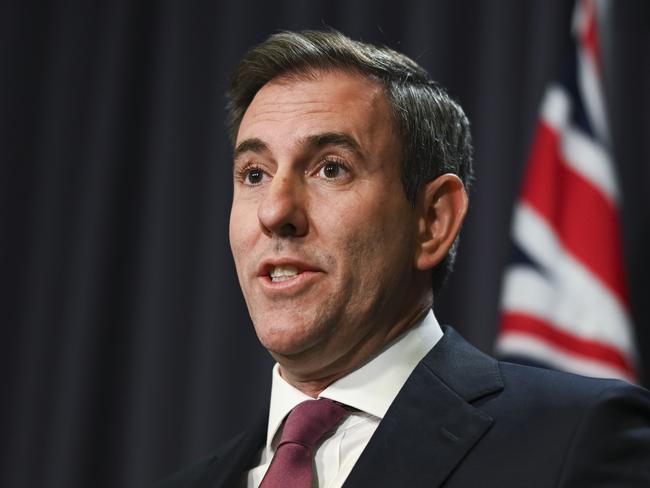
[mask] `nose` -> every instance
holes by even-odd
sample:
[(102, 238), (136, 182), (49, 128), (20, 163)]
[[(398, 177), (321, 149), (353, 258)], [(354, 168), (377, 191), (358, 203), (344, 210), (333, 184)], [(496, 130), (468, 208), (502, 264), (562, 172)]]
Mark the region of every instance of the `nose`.
[(265, 195), (258, 208), (258, 219), (263, 232), (268, 236), (291, 237), (300, 237), (306, 234), (308, 226), (308, 220), (305, 206), (306, 202), (304, 188), (300, 178), (287, 174), (281, 174), (277, 173), (271, 182)]

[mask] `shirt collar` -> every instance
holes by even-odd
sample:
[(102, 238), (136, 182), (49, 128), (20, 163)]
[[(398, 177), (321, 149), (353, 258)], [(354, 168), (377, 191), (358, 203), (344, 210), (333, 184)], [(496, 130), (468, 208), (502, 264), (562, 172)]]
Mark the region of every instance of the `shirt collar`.
[[(328, 398), (379, 418), (383, 418), (391, 404), (416, 366), (441, 338), (443, 333), (431, 309), (420, 322), (401, 335), (363, 366), (336, 381), (320, 393), (319, 398)], [(273, 368), (271, 397), (267, 435), (267, 446), (271, 446), (272, 441), (283, 420), (294, 407), (303, 401), (313, 399), (288, 383), (281, 377), (277, 362)]]

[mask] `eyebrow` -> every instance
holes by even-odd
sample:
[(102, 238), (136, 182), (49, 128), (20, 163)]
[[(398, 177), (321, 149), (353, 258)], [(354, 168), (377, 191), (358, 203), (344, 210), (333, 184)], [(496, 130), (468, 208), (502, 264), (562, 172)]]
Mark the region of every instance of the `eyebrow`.
[(333, 132), (324, 133), (307, 136), (301, 141), (301, 145), (307, 148), (319, 149), (328, 146), (337, 146), (350, 151), (357, 153), (358, 155), (362, 155), (361, 147), (353, 137), (345, 133)]
[(265, 142), (258, 138), (245, 139), (245, 140), (238, 144), (234, 151), (233, 157), (235, 160), (242, 154), (246, 152), (250, 152), (259, 153), (265, 152), (269, 150), (268, 146)]
[[(300, 140), (299, 145), (306, 149), (319, 149), (329, 146), (337, 146), (355, 153), (362, 156), (362, 151), (360, 146), (354, 138), (346, 133), (334, 132), (327, 132), (307, 136)], [(238, 144), (234, 151), (233, 157), (235, 161), (245, 152), (261, 153), (269, 151), (269, 146), (262, 140), (258, 138), (249, 138)]]

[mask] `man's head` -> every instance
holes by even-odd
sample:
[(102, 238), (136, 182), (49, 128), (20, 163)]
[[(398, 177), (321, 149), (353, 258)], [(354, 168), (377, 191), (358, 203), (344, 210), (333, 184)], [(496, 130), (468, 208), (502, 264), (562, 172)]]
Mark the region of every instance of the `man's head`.
[[(280, 77), (305, 77), (320, 72), (335, 70), (354, 72), (377, 81), (383, 86), (394, 122), (401, 141), (400, 175), (405, 195), (413, 206), (417, 195), (425, 183), (445, 173), (457, 174), (468, 192), (473, 177), (472, 144), (469, 122), (463, 110), (428, 74), (422, 67), (406, 56), (388, 48), (355, 41), (335, 31), (304, 31), (300, 32), (282, 32), (274, 35), (248, 52), (240, 62), (233, 74), (228, 92), (228, 126), (230, 139), (234, 146), (241, 121), (247, 108), (260, 88), (273, 79)], [(432, 279), (434, 293), (438, 292), (452, 271), (458, 243), (457, 239), (445, 259), (433, 270)]]
[(431, 304), (431, 273), (446, 257), (457, 236), (467, 205), (463, 183), (470, 175), (470, 146), (467, 122), (460, 108), (429, 80), (423, 70), (402, 55), (349, 40), (337, 33), (278, 34), (251, 51), (236, 70), (230, 92), (231, 128), (234, 145), (234, 194), (229, 235), (240, 281), (259, 339), (294, 379), (327, 381), (354, 367), (414, 322)]

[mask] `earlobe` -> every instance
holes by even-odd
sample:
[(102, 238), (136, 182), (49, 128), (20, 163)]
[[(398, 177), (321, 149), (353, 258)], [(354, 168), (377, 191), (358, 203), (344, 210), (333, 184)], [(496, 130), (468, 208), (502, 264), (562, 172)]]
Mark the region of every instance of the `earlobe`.
[(418, 196), (417, 207), (419, 212), (417, 249), (415, 256), (415, 267), (422, 271), (431, 269), (444, 259), (456, 238), (458, 234), (467, 211), (468, 199), (463, 183), (457, 175), (447, 173), (426, 184)]

